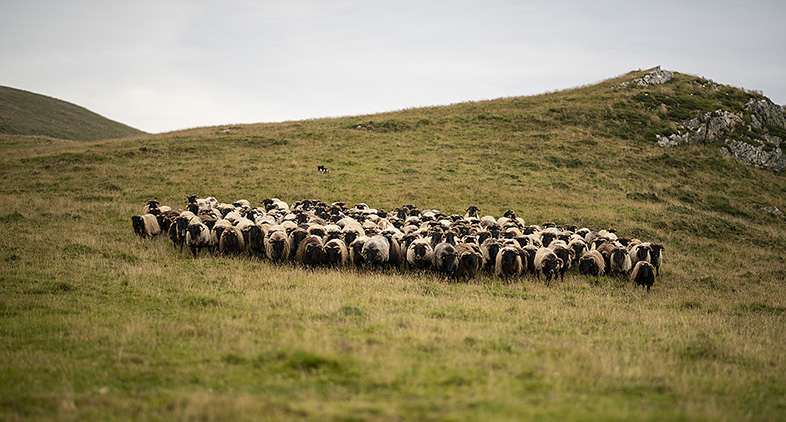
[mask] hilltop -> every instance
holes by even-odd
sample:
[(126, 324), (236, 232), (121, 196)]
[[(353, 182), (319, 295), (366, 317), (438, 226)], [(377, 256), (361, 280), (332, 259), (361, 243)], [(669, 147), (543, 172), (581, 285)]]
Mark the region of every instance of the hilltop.
[(90, 141), (123, 137), (144, 134), (145, 132), (106, 118), (82, 107), (60, 100), (42, 95), (8, 87), (0, 86), (0, 134), (43, 136), (54, 138), (81, 141)]
[[(764, 95), (674, 71), (668, 76), (636, 71), (592, 85), (529, 97), (514, 97), (369, 115), (277, 123), (210, 127), (86, 143), (0, 135), (2, 173), (0, 234), (0, 355), (0, 419), (19, 420), (377, 420), (781, 420), (786, 418), (786, 343), (780, 340), (786, 327), (786, 218), (786, 173), (741, 163), (732, 153), (732, 141), (772, 154), (779, 152), (780, 127), (757, 103), (775, 111)], [(510, 209), (529, 224), (553, 223), (616, 230), (619, 236), (664, 244), (663, 265), (650, 294), (614, 277), (587, 278), (572, 271), (550, 287), (530, 276), (508, 282), (488, 274), (460, 283), (417, 272), (309, 269), (250, 256), (232, 258), (182, 253), (164, 236), (142, 240), (133, 235), (131, 220), (150, 198), (180, 209), (190, 194), (259, 205), (262, 199), (344, 201), (389, 210), (405, 204), (462, 215), (470, 204), (497, 218)], [(717, 117), (731, 123), (716, 132)]]

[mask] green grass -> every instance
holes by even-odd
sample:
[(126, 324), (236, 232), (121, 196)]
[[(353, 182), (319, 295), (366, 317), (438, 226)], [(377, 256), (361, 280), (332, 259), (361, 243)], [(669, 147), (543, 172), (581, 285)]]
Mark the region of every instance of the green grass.
[(106, 118), (77, 105), (42, 95), (7, 87), (0, 86), (0, 134), (23, 135), (82, 141), (91, 141), (145, 134), (144, 132)]
[[(513, 98), (345, 118), (200, 129), (138, 138), (79, 143), (39, 138), (0, 137), (0, 149), (14, 150), (0, 162), (4, 208), (0, 213), (0, 419), (7, 420), (640, 420), (778, 420), (786, 415), (786, 343), (780, 340), (785, 327), (786, 221), (760, 209), (763, 204), (785, 209), (784, 175), (749, 167), (721, 157), (714, 147), (689, 146), (664, 150), (645, 135), (658, 124), (657, 115), (631, 105), (640, 89), (614, 90), (620, 82), (642, 75), (634, 73), (596, 85), (533, 97)], [(143, 241), (134, 237), (129, 219), (152, 197), (177, 208), (192, 192), (222, 200), (278, 198), (290, 202), (311, 197), (391, 209), (404, 203), (461, 214), (471, 203), (498, 217), (509, 208), (534, 225), (549, 221), (596, 228), (617, 228), (619, 234), (665, 244), (662, 274), (649, 294), (615, 278), (587, 279), (571, 273), (550, 287), (527, 277), (510, 284), (486, 275), (466, 283), (448, 283), (431, 275), (305, 269), (244, 258), (191, 257), (176, 251), (164, 237)], [(678, 74), (675, 82), (662, 88), (665, 94), (697, 78)], [(608, 120), (610, 111), (622, 117), (627, 107), (646, 118)], [(331, 170), (326, 176), (315, 172), (320, 163)]]

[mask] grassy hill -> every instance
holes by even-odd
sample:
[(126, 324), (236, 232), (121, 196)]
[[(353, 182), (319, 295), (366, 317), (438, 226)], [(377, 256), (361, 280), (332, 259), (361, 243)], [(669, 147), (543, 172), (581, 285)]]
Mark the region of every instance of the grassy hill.
[(106, 118), (79, 106), (57, 99), (13, 88), (0, 86), (0, 134), (40, 136), (80, 141), (90, 141), (123, 137), (144, 134), (144, 132)]
[[(0, 136), (3, 169), (0, 258), (0, 418), (8, 420), (632, 420), (780, 420), (786, 416), (786, 343), (781, 339), (786, 325), (786, 222), (762, 207), (786, 208), (785, 174), (749, 167), (721, 155), (715, 145), (685, 145), (665, 150), (653, 141), (654, 134), (668, 134), (679, 117), (715, 107), (733, 110), (762, 95), (727, 86), (707, 87), (700, 77), (680, 74), (664, 85), (618, 87), (644, 74), (635, 72), (594, 85), (553, 93), (362, 116), (268, 124), (211, 127), (127, 139), (78, 143)], [(137, 240), (129, 220), (152, 197), (178, 208), (192, 192), (224, 201), (278, 197), (290, 203), (309, 197), (389, 209), (406, 203), (460, 214), (471, 204), (497, 217), (510, 208), (529, 223), (570, 223), (595, 229), (616, 228), (621, 235), (665, 244), (662, 274), (649, 294), (613, 277), (596, 283), (572, 273), (549, 288), (528, 276), (509, 285), (487, 274), (468, 283), (450, 283), (430, 275), (305, 269), (247, 258), (192, 257), (174, 250), (167, 239)], [(664, 110), (641, 100), (644, 92), (674, 99)], [(318, 164), (330, 168), (328, 175), (316, 172)]]

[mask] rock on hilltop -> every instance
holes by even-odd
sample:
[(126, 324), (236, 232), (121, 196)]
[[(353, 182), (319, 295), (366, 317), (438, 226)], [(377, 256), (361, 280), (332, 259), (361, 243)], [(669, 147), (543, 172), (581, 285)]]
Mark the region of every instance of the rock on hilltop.
[[(694, 109), (691, 117), (675, 121), (676, 130), (672, 133), (655, 135), (657, 143), (667, 148), (685, 144), (709, 144), (718, 146), (721, 154), (735, 158), (745, 164), (777, 171), (786, 169), (786, 157), (783, 152), (783, 143), (786, 138), (786, 110), (759, 94), (756, 98), (751, 98), (741, 107), (725, 107), (710, 111)], [(645, 92), (640, 94), (650, 106), (664, 109), (679, 108), (684, 114), (684, 103), (698, 103), (692, 93), (683, 98), (679, 98), (681, 93), (675, 93), (671, 96)], [(621, 84), (616, 88), (648, 88), (657, 85), (664, 85), (673, 80), (673, 72), (662, 70), (658, 67), (644, 76)], [(710, 80), (703, 82), (702, 87), (716, 93), (720, 91), (720, 85)]]

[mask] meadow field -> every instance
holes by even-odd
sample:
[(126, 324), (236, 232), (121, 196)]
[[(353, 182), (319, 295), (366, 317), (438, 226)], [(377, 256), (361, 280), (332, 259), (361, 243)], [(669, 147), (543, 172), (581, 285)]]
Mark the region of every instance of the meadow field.
[[(0, 224), (0, 421), (326, 420), (331, 421), (686, 420), (690, 421), (786, 420), (786, 221), (764, 207), (786, 208), (786, 176), (721, 157), (715, 145), (695, 145), (663, 150), (652, 136), (674, 130), (674, 117), (689, 107), (732, 107), (757, 95), (730, 87), (709, 92), (694, 76), (678, 74), (673, 83), (646, 88), (647, 92), (697, 102), (660, 110), (636, 99), (644, 88), (617, 89), (621, 82), (642, 75), (632, 73), (599, 84), (531, 97), (518, 97), (368, 115), (280, 123), (211, 127), (101, 141), (78, 142), (43, 137), (0, 135), (0, 193), (3, 197)], [(615, 228), (619, 235), (664, 244), (664, 263), (651, 293), (615, 277), (587, 278), (573, 272), (549, 287), (529, 276), (508, 283), (487, 273), (467, 282), (451, 282), (435, 275), (398, 271), (307, 269), (249, 257), (225, 258), (177, 251), (165, 236), (143, 240), (133, 235), (131, 220), (151, 198), (180, 209), (189, 194), (215, 197), (224, 202), (277, 197), (291, 204), (304, 199), (358, 203), (389, 210), (405, 204), (461, 215), (470, 204), (497, 218), (510, 208), (532, 225), (550, 221), (594, 229)], [(315, 171), (320, 164), (331, 170), (326, 175)]]

